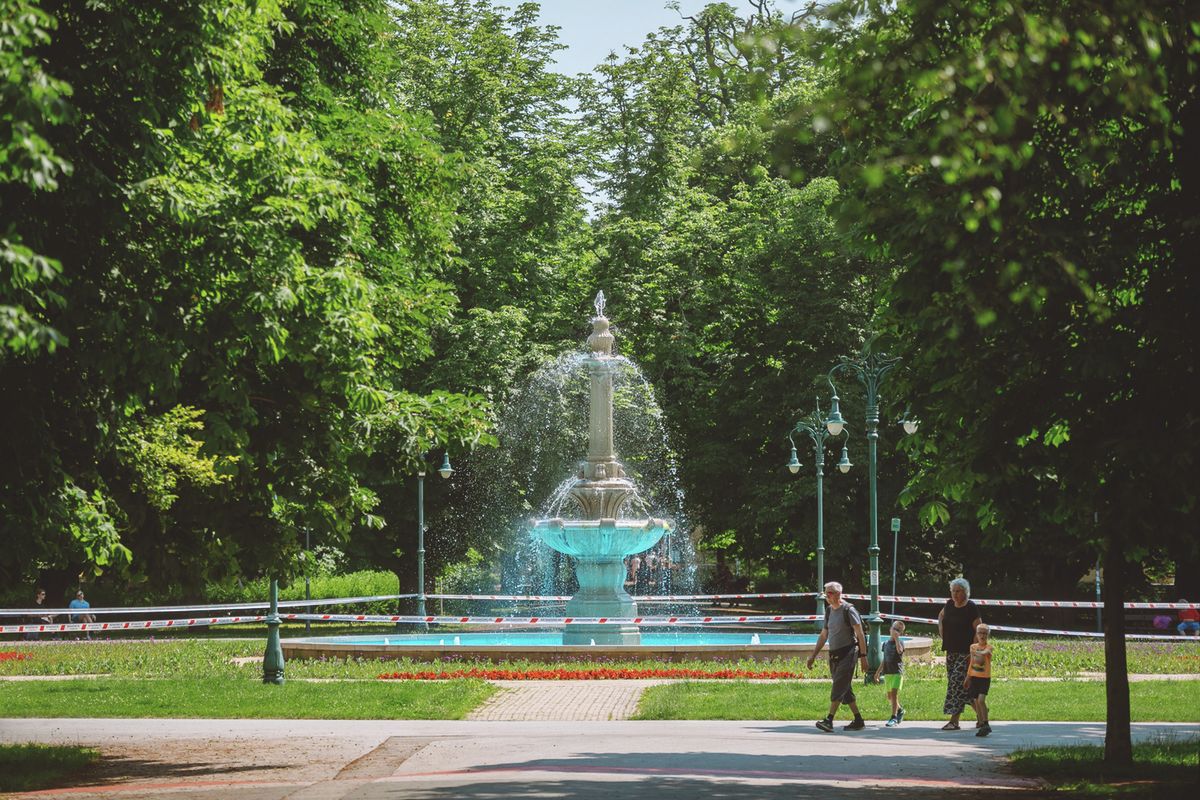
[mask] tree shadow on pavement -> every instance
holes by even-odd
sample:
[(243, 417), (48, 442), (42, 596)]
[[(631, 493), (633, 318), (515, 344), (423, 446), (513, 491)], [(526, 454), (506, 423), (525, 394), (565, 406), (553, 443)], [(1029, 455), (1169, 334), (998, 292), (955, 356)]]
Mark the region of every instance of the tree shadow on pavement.
[(283, 774), (295, 765), (290, 761), (282, 760), (278, 763), (260, 764), (236, 764), (217, 762), (191, 761), (170, 761), (109, 755), (104, 755), (85, 772), (75, 775), (70, 784), (75, 787), (106, 786), (134, 782), (173, 779), (228, 779), (247, 778), (263, 772), (276, 771)]
[(796, 782), (778, 783), (697, 780), (679, 777), (622, 781), (577, 779), (565, 780), (495, 782), (430, 786), (407, 782), (401, 786), (377, 784), (355, 798), (403, 798), (409, 800), (611, 800), (616, 796), (624, 800), (695, 800), (800, 800), (807, 798), (826, 800), (863, 800), (868, 797), (883, 800), (908, 800), (918, 798), (939, 798), (946, 800), (1050, 800), (1055, 794), (1039, 790), (939, 788), (922, 786), (910, 787), (893, 785), (848, 787)]

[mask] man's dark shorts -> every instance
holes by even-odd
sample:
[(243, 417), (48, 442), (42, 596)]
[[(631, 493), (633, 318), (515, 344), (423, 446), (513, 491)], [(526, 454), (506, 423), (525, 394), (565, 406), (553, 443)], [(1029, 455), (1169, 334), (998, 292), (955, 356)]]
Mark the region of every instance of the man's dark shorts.
[(852, 688), (858, 656), (857, 644), (836, 651), (830, 651), (829, 660), (832, 679), (831, 700), (842, 703), (856, 703), (856, 698)]
[(982, 695), (987, 696), (990, 686), (990, 678), (986, 678), (970, 677), (967, 689), (967, 697), (972, 700)]

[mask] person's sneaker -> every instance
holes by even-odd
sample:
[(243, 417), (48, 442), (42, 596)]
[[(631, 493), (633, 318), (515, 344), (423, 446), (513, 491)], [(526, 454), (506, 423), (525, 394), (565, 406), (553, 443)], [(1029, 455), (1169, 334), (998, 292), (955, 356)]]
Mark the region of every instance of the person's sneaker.
[(984, 737), (988, 736), (991, 732), (991, 728), (989, 724), (983, 723), (979, 728), (976, 733), (976, 737)]
[(902, 707), (900, 707), (895, 716), (897, 726), (903, 721), (905, 713), (905, 709)]
[(885, 727), (892, 728), (896, 727), (900, 722), (894, 714), (886, 723)]
[(856, 717), (852, 722), (844, 726), (843, 725), (843, 730), (850, 731), (855, 731), (865, 729), (865, 723), (864, 719), (860, 717)]
[(816, 722), (816, 727), (825, 732), (833, 732), (834, 728), (831, 719), (827, 718)]

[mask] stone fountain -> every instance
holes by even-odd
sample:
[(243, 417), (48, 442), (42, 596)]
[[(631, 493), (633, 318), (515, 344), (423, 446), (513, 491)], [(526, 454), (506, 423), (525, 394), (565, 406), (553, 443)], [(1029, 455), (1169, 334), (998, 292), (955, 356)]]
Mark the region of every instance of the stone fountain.
[[(623, 618), (639, 616), (636, 603), (624, 589), (625, 557), (654, 547), (672, 525), (668, 520), (651, 518), (636, 519), (623, 516), (639, 495), (636, 487), (617, 458), (613, 439), (613, 377), (616, 361), (612, 353), (614, 339), (605, 310), (605, 299), (602, 291), (597, 294), (588, 353), (583, 362), (587, 370), (590, 383), (589, 446), (586, 460), (580, 463), (577, 478), (568, 493), (581, 512), (578, 519), (549, 518), (533, 521), (534, 534), (550, 547), (573, 558), (579, 589), (566, 606), (566, 616)], [(602, 644), (639, 645), (640, 633), (635, 625), (569, 625), (563, 635), (563, 644)]]

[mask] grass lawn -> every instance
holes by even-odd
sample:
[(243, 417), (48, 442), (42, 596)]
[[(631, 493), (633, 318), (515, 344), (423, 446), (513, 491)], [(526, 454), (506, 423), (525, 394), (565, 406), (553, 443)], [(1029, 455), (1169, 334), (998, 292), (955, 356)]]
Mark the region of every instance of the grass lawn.
[[(21, 660), (0, 658), (0, 675), (53, 675), (102, 674), (118, 677), (247, 677), (262, 673), (260, 664), (238, 664), (232, 659), (263, 656), (266, 637), (240, 640), (178, 639), (143, 641), (50, 641), (33, 644), (22, 642), (0, 642), (0, 655), (6, 652), (27, 656)], [(1067, 678), (1086, 672), (1104, 671), (1103, 642), (1048, 640), (998, 640), (994, 667), (997, 674), (1010, 678), (1043, 677)], [(1130, 673), (1200, 674), (1200, 638), (1174, 642), (1129, 642), (1127, 649)], [(290, 661), (287, 665), (287, 678), (375, 678), (379, 673), (429, 668), (423, 663), (355, 659), (343, 660)], [(782, 670), (828, 677), (824, 664), (807, 671), (802, 659), (781, 659), (764, 663), (730, 657), (725, 660), (676, 664), (595, 659), (556, 664), (561, 668), (686, 666), (704, 669), (748, 668)], [(946, 679), (943, 665), (912, 663), (906, 665), (909, 681)], [(516, 669), (543, 665), (513, 659), (502, 666)], [(446, 668), (463, 667), (463, 662), (446, 661)]]
[(1050, 747), (1016, 751), (1009, 756), (1009, 764), (1016, 773), (1046, 780), (1057, 790), (1075, 797), (1118, 797), (1123, 798), (1184, 797), (1195, 792), (1200, 764), (1200, 744), (1193, 738), (1164, 738), (1134, 745), (1134, 764), (1114, 768), (1103, 763), (1103, 747), (1093, 745)]
[(284, 686), (265, 685), (260, 680), (215, 678), (159, 679), (106, 678), (57, 681), (13, 682), (4, 686), (3, 716), (12, 717), (233, 718), (284, 719), (460, 719), (496, 691), (483, 680), (460, 680), (434, 683), (399, 681), (307, 682), (289, 681)]
[(30, 744), (0, 744), (0, 792), (18, 792), (39, 790), (59, 785), (64, 779), (81, 770), (99, 757), (97, 750), (81, 747), (53, 746)]
[[(643, 694), (636, 719), (815, 720), (825, 716), (829, 708), (829, 683), (756, 683), (732, 681), (727, 683), (685, 682), (652, 687)], [(1000, 726), (1006, 720), (1041, 721), (1102, 721), (1106, 718), (1104, 682), (1097, 681), (1054, 681), (993, 680), (989, 704), (992, 719)], [(1192, 681), (1148, 681), (1130, 684), (1133, 721), (1200, 722), (1200, 710), (1192, 700), (1198, 685)], [(900, 697), (908, 720), (941, 720), (945, 689), (945, 680), (906, 680)], [(856, 686), (854, 690), (865, 718), (885, 721), (891, 714), (883, 686)], [(838, 714), (849, 715), (848, 708)]]

